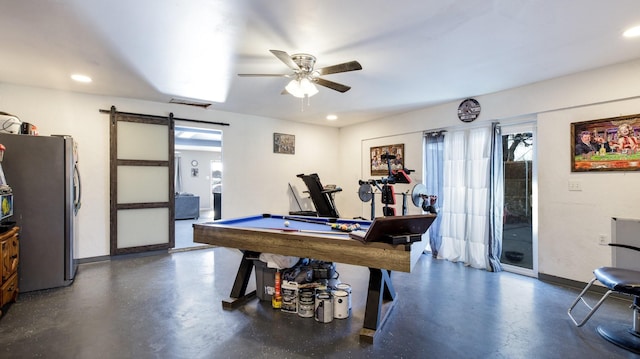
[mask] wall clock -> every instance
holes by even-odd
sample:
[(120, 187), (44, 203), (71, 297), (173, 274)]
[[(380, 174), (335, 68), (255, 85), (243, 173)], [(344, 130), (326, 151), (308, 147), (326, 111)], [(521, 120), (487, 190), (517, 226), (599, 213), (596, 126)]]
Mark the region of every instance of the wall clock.
[(470, 98), (462, 101), (458, 108), (458, 117), (461, 121), (466, 122), (471, 122), (478, 118), (481, 110), (481, 106), (477, 100)]
[(197, 160), (193, 160), (192, 159), (191, 164), (193, 167), (197, 167), (198, 166), (198, 162)]

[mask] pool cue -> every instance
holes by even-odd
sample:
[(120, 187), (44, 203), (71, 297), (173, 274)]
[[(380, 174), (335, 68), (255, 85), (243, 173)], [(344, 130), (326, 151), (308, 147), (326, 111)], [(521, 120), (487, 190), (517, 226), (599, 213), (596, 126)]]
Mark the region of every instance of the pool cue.
[(351, 228), (346, 230), (345, 230), (338, 228), (334, 228), (333, 226), (339, 224), (318, 220), (313, 220), (304, 218), (285, 216), (283, 216), (283, 219), (308, 223), (316, 224), (320, 224), (324, 225), (331, 226), (333, 230), (337, 230), (343, 232), (349, 232), (356, 229), (360, 229), (360, 225), (358, 223), (352, 224), (350, 225), (346, 224), (347, 228)]
[(331, 224), (327, 223), (326, 225), (331, 226), (331, 230), (334, 231), (346, 232), (350, 232), (354, 230), (359, 230), (362, 228), (361, 227), (358, 223), (349, 225), (343, 224), (342, 225), (336, 224)]
[(307, 230), (288, 228), (271, 228), (269, 229), (276, 230), (277, 230), (285, 232), (291, 232), (312, 233), (319, 234), (338, 235), (346, 235), (350, 234), (348, 232), (329, 230), (330, 231), (314, 230)]
[(328, 225), (335, 224), (335, 222), (330, 222), (319, 220), (315, 220), (297, 217), (285, 216), (283, 216), (283, 219), (286, 220), (296, 221), (301, 222), (319, 224), (323, 224)]

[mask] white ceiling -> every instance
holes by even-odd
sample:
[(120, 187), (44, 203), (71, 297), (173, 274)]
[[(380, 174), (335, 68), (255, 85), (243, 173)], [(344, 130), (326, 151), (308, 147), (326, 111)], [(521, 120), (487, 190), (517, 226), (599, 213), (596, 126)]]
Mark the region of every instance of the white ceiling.
[[(0, 0), (0, 82), (167, 102), (174, 98), (213, 103), (213, 109), (333, 126), (344, 126), (436, 104), (494, 92), (573, 73), (640, 58), (640, 38), (626, 39), (620, 35), (626, 28), (640, 24), (640, 0), (437, 0), (403, 1), (375, 0), (327, 0), (319, 1), (277, 0)], [(354, 60), (362, 64), (363, 70), (329, 75), (325, 79), (352, 86), (351, 91), (340, 93), (323, 87), (308, 102), (280, 93), (289, 79), (275, 77), (237, 78), (236, 73), (289, 73), (287, 67), (270, 53), (270, 49), (314, 54), (317, 58), (316, 68)], [(74, 84), (68, 77), (76, 71), (93, 77), (91, 84)], [(340, 118), (332, 123), (323, 118), (331, 112)]]

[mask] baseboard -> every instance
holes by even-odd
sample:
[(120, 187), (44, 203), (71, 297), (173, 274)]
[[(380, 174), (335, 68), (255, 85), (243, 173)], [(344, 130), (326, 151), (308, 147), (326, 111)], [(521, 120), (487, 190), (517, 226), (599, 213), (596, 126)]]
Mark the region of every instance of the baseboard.
[(77, 259), (76, 260), (78, 264), (83, 264), (96, 262), (107, 261), (140, 257), (150, 256), (157, 255), (168, 254), (168, 250), (164, 249), (162, 250), (158, 250), (145, 252), (124, 254), (113, 256), (106, 255), (104, 256), (89, 257), (85, 258)]
[(83, 264), (97, 262), (105, 261), (109, 261), (110, 260), (110, 256), (106, 255), (104, 256), (88, 257), (86, 258), (76, 259), (77, 264)]
[[(587, 284), (586, 282), (577, 281), (555, 276), (550, 275), (542, 273), (538, 273), (538, 279), (545, 282), (558, 285), (575, 289), (582, 291)], [(609, 290), (605, 287), (594, 283), (589, 290), (590, 293), (595, 293), (601, 295), (603, 295)], [(619, 299), (632, 302), (634, 299), (630, 296), (624, 295), (617, 293), (613, 293), (609, 296)]]

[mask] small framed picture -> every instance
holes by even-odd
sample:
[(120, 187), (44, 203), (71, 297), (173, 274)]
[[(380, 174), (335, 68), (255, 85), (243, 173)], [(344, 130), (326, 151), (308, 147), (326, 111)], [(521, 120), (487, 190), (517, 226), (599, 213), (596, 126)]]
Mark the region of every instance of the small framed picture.
[(194, 177), (198, 177), (199, 175), (199, 169), (197, 168), (191, 168), (191, 176)]
[(288, 134), (274, 133), (273, 142), (273, 153), (290, 154), (295, 154), (295, 136)]
[(389, 169), (394, 170), (400, 170), (404, 169), (404, 160), (403, 156), (404, 150), (404, 144), (396, 144), (392, 145), (380, 146), (370, 148), (371, 175), (384, 175), (389, 173)]

